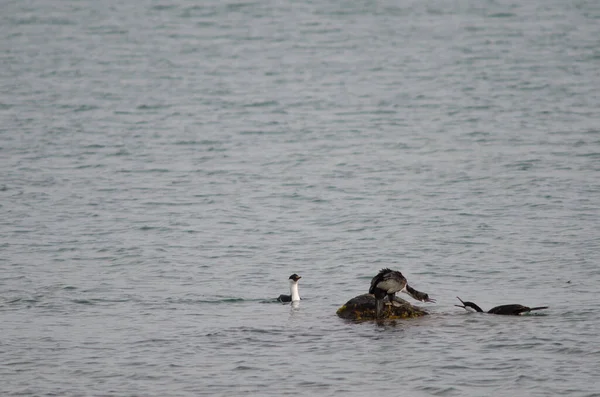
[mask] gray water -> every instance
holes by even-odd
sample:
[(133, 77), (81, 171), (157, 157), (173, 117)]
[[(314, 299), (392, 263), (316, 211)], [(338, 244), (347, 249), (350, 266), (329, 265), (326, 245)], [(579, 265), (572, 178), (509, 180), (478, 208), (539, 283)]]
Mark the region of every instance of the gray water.
[[(600, 396), (600, 310), (597, 304), (600, 276), (600, 4), (595, 1), (293, 1), (169, 1), (3, 0), (0, 16), (0, 390), (1, 396), (382, 396)], [(438, 303), (422, 305), (430, 316), (383, 325), (345, 322), (334, 313), (347, 300), (367, 291), (371, 279), (382, 266), (401, 270), (414, 288), (429, 293)], [(457, 295), (487, 309), (500, 304), (549, 305), (549, 310), (516, 318), (468, 313), (454, 306)], [(301, 274), (299, 307), (272, 302), (275, 297), (288, 291), (288, 275)]]

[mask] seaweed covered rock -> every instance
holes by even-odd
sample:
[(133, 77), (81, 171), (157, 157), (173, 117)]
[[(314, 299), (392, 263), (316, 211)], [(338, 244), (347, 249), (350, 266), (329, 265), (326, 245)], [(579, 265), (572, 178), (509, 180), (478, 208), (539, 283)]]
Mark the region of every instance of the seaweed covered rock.
[[(376, 320), (376, 302), (374, 296), (370, 294), (364, 294), (353, 298), (337, 310), (337, 315), (344, 319), (359, 321), (364, 320)], [(391, 305), (387, 297), (384, 299), (385, 305), (381, 320), (390, 319), (400, 319), (420, 317), (429, 314), (424, 310), (415, 306), (400, 298), (394, 296), (394, 301)]]

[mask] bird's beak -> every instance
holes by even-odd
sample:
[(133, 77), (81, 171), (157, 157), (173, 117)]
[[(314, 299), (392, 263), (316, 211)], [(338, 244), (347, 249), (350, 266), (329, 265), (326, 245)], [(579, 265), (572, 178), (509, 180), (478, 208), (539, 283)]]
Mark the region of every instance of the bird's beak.
[(426, 294), (425, 295), (421, 300), (422, 302), (435, 303), (436, 301), (435, 299), (431, 298)]

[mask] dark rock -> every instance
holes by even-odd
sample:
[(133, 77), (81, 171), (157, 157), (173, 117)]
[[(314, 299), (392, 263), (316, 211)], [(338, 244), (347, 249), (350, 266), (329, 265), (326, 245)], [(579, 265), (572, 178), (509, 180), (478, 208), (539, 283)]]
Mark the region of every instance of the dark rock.
[[(337, 315), (342, 318), (350, 320), (361, 321), (372, 320), (376, 320), (376, 305), (374, 296), (370, 294), (364, 294), (353, 298), (337, 310)], [(402, 319), (420, 317), (429, 314), (424, 310), (415, 306), (400, 298), (394, 296), (394, 305), (389, 304), (387, 296), (384, 300), (385, 306), (381, 320), (390, 319)]]

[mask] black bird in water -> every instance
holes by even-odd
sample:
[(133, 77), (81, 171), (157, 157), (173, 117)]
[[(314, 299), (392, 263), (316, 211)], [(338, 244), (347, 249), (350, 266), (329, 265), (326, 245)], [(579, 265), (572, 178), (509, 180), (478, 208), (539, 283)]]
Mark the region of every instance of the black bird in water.
[(383, 312), (384, 304), (383, 300), (387, 294), (390, 304), (393, 304), (395, 293), (401, 291), (411, 295), (414, 299), (425, 302), (435, 302), (435, 300), (428, 297), (428, 295), (415, 290), (408, 285), (405, 277), (398, 271), (393, 271), (388, 268), (384, 268), (372, 279), (369, 291), (369, 294), (374, 294), (376, 301), (376, 316), (379, 318)]
[[(487, 313), (491, 314), (506, 315), (520, 315), (520, 314), (537, 310), (547, 309), (549, 306), (537, 307), (532, 308), (518, 304), (509, 304), (507, 305), (503, 305), (492, 308)], [(484, 312), (479, 306), (472, 302), (467, 301), (463, 301), (461, 298), (457, 297), (463, 305), (454, 305), (469, 311), (469, 308), (478, 312)]]
[(298, 281), (301, 277), (296, 274), (292, 274), (289, 278), (290, 295), (286, 295), (282, 294), (276, 299), (281, 302), (287, 302), (300, 301), (300, 298), (298, 290)]

